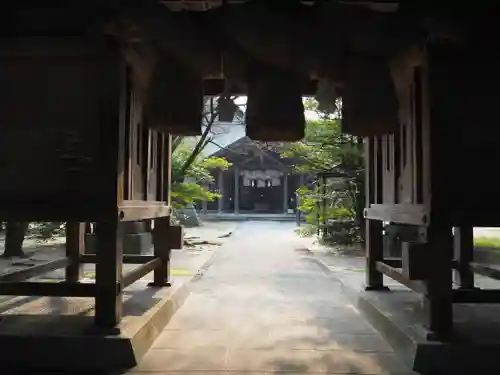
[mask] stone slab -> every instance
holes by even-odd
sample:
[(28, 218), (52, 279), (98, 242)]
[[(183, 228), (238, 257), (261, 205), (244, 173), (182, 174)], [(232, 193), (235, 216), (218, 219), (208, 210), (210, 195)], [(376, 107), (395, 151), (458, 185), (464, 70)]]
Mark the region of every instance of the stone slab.
[(120, 334), (116, 335), (97, 331), (93, 326), (94, 302), (92, 298), (26, 297), (14, 297), (0, 301), (0, 345), (3, 351), (0, 362), (3, 369), (20, 370), (88, 371), (101, 370), (106, 371), (127, 369), (135, 366), (146, 353), (157, 337), (189, 295), (191, 282), (197, 280), (207, 268), (214, 253), (210, 252), (192, 254), (179, 252), (177, 261), (172, 259), (174, 264), (192, 272), (182, 276), (172, 276), (172, 288), (151, 288), (147, 287), (151, 274), (133, 284), (124, 291), (123, 319), (120, 325)]
[[(435, 373), (440, 374), (487, 374), (500, 373), (500, 362), (497, 357), (500, 350), (500, 305), (490, 305), (454, 304), (455, 336), (450, 342), (428, 341), (427, 336), (428, 332), (425, 327), (422, 306), (422, 297), (393, 281), (387, 281), (391, 292), (364, 291), (364, 272), (349, 271), (349, 260), (342, 266), (341, 258), (327, 263), (323, 260), (313, 257), (314, 261), (321, 265), (324, 270), (340, 281), (344, 292), (375, 329), (379, 332), (406, 364), (413, 370), (423, 374)], [(357, 262), (351, 262), (354, 266)]]

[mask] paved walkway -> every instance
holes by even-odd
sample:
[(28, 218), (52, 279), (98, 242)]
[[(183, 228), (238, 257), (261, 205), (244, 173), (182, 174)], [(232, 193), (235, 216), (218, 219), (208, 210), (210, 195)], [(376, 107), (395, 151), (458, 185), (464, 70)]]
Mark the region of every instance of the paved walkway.
[(133, 374), (145, 373), (156, 374), (230, 374), (243, 372), (247, 374), (286, 373), (377, 374), (406, 375), (411, 374), (384, 342), (341, 293), (339, 283), (325, 274), (299, 250), (294, 236), (290, 235), (293, 226), (285, 223), (248, 222), (241, 224), (224, 246), (218, 250), (212, 265), (204, 276), (194, 284), (193, 292), (137, 368), (128, 373)]

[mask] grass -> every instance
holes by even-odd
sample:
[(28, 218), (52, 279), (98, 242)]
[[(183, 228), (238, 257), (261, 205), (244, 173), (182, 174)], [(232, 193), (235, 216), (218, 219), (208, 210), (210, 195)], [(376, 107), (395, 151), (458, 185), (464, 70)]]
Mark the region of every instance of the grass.
[(496, 237), (475, 237), (474, 240), (474, 246), (479, 247), (493, 248), (498, 249), (500, 250), (500, 238)]

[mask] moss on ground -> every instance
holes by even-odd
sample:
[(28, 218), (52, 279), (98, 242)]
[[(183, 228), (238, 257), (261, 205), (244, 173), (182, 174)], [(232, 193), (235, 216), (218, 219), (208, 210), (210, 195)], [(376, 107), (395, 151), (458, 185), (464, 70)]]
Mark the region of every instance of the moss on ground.
[(476, 247), (480, 247), (493, 248), (500, 250), (500, 238), (496, 237), (475, 237), (474, 240), (474, 244)]

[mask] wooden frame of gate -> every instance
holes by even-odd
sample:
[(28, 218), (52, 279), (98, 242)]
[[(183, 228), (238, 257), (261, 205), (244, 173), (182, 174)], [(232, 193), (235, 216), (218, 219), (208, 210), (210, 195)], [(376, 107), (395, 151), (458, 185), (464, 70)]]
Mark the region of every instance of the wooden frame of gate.
[[(182, 232), (180, 227), (170, 225), (171, 135), (145, 128), (141, 123), (142, 97), (132, 78), (134, 68), (127, 64), (121, 48), (109, 40), (83, 40), (75, 38), (46, 38), (37, 40), (29, 39), (2, 43), (0, 59), (3, 98), (7, 98), (0, 107), (0, 117), (5, 125), (1, 131), (1, 158), (4, 162), (0, 192), (0, 216), (2, 220), (23, 221), (67, 221), (66, 258), (0, 276), (0, 295), (95, 297), (95, 325), (105, 329), (115, 329), (121, 321), (123, 289), (152, 271), (155, 279), (150, 285), (156, 287), (169, 286), (169, 269), (170, 249), (182, 247)], [(120, 231), (122, 221), (154, 221), (153, 236), (154, 256), (123, 256)], [(95, 222), (97, 226), (97, 255), (85, 255), (83, 251), (86, 222)], [(66, 281), (57, 283), (27, 280), (61, 268), (66, 268)], [(95, 283), (81, 282), (82, 266), (86, 263), (96, 263)], [(122, 263), (139, 264), (137, 268), (126, 273), (122, 271)]]
[[(500, 303), (500, 289), (482, 290), (474, 286), (474, 272), (500, 280), (499, 270), (473, 263), (473, 226), (499, 226), (500, 220), (496, 215), (499, 206), (489, 198), (498, 184), (492, 181), (482, 184), (462, 178), (463, 171), (473, 168), (481, 175), (494, 167), (494, 158), (485, 157), (485, 152), (492, 155), (493, 151), (485, 151), (484, 147), (498, 147), (498, 130), (487, 120), (492, 114), (494, 97), (485, 90), (499, 77), (491, 63), (483, 65), (482, 72), (478, 69), (477, 50), (463, 50), (430, 42), (420, 48), (416, 48), (400, 56), (392, 62), (392, 72), (400, 103), (400, 126), (394, 133), (365, 137), (366, 185), (366, 239), (367, 265), (366, 284), (368, 290), (384, 290), (383, 275), (387, 275), (423, 296), (430, 339), (447, 339), (453, 332), (453, 303)], [(389, 222), (393, 225), (411, 226), (419, 229), (402, 238), (402, 258), (384, 258), (382, 222)], [(490, 134), (490, 141), (474, 136), (478, 131)], [(470, 107), (466, 111), (461, 111), (465, 103)]]

